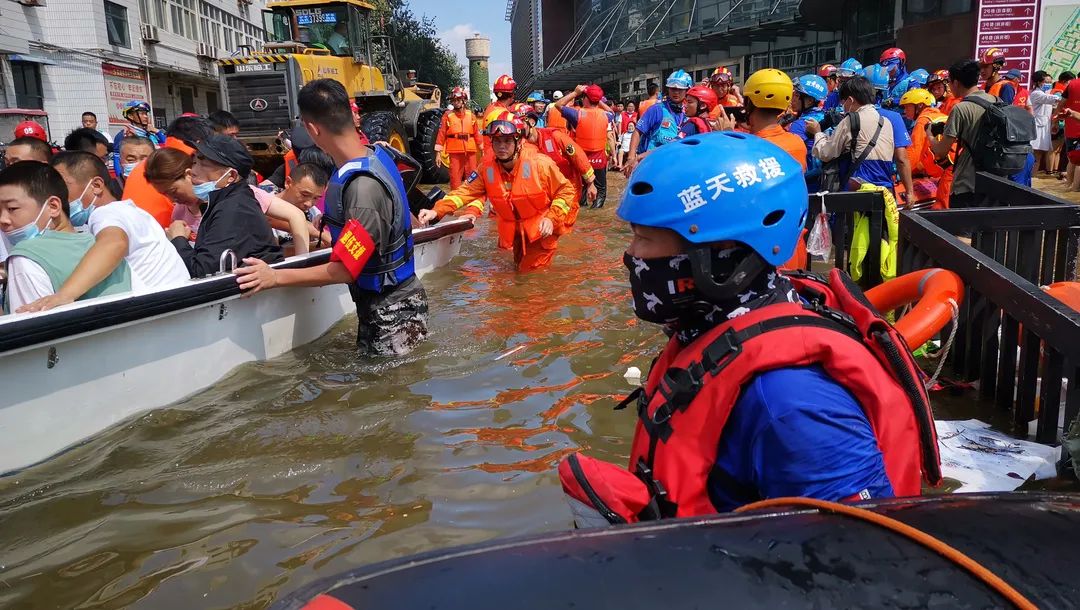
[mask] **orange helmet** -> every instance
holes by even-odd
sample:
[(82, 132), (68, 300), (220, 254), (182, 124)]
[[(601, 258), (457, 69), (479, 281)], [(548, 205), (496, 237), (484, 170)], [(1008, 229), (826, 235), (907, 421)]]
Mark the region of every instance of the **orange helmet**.
[(818, 76), (824, 78), (828, 78), (836, 76), (838, 68), (832, 64), (824, 64), (819, 68), (818, 72)]
[(458, 99), (469, 99), (466, 90), (460, 86), (456, 86), (451, 90), (450, 97), (451, 100)]
[(731, 73), (728, 68), (724, 66), (720, 66), (715, 69), (710, 76), (709, 81), (712, 84), (730, 83), (734, 81)]
[(693, 97), (700, 103), (704, 105), (707, 110), (711, 112), (719, 103), (718, 96), (709, 86), (697, 85), (688, 90), (686, 95)]
[(980, 65), (1003, 65), (1005, 61), (1005, 52), (998, 48), (994, 47), (986, 50), (982, 55), (979, 60)]
[(949, 74), (948, 70), (944, 69), (940, 69), (930, 74), (927, 80), (927, 85), (929, 85), (938, 82), (949, 83)]
[(497, 78), (492, 89), (496, 93), (513, 93), (517, 87), (515, 80), (509, 75), (504, 74)]

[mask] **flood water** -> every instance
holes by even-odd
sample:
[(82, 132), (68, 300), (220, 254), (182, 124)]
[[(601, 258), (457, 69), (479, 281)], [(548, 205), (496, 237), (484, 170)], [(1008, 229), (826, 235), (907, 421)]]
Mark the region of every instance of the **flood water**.
[(424, 279), (431, 305), (431, 341), (405, 359), (359, 360), (354, 353), (355, 318), (347, 318), (319, 341), (269, 362), (241, 367), (208, 391), (131, 421), (41, 465), (0, 480), (0, 608), (261, 608), (307, 582), (361, 565), (426, 550), (508, 536), (569, 528), (573, 525), (553, 468), (564, 455), (574, 450), (625, 463), (636, 414), (611, 408), (631, 388), (622, 376), (629, 365), (645, 369), (664, 342), (660, 331), (633, 318), (621, 255), (631, 233), (613, 214), (623, 181), (613, 176), (613, 194), (605, 210), (583, 212), (574, 233), (562, 239), (554, 265), (546, 271), (523, 276), (513, 273), (509, 253), (493, 249), (494, 227), (485, 220), (466, 237), (459, 259)]

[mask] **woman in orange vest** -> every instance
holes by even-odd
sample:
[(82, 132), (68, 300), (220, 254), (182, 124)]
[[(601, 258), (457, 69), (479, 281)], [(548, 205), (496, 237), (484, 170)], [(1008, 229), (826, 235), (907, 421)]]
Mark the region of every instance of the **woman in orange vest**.
[[(909, 151), (912, 167), (913, 180), (915, 193), (909, 196), (909, 203), (917, 203), (928, 200), (932, 196), (935, 202), (933, 209), (947, 209), (948, 194), (951, 189), (953, 172), (951, 162), (946, 169), (936, 162), (930, 144), (931, 138), (938, 138), (930, 133), (931, 123), (944, 123), (947, 119), (947, 115), (933, 107), (935, 100), (933, 95), (925, 89), (909, 89), (901, 98), (899, 104), (905, 118), (915, 122), (911, 132), (912, 144)], [(932, 193), (930, 188), (920, 188), (920, 185), (934, 184)]]
[(484, 162), (480, 170), (430, 209), (421, 210), (417, 217), (422, 226), (464, 207), (469, 215), (479, 216), (483, 211), (482, 201), (486, 196), (492, 203), (492, 209), (497, 219), (499, 248), (513, 251), (515, 264), (519, 273), (545, 267), (551, 262), (560, 236), (569, 232), (576, 219), (578, 207), (572, 186), (550, 158), (522, 145), (519, 125), (505, 120), (496, 120), (487, 127), (484, 134), (490, 138), (493, 160)]
[[(602, 208), (606, 200), (607, 186), (608, 148), (614, 150), (614, 144), (610, 141), (613, 136), (612, 126), (614, 119), (613, 113), (601, 106), (604, 94), (602, 88), (595, 84), (587, 85), (579, 85), (575, 90), (558, 101), (556, 105), (574, 130), (574, 137), (579, 147), (583, 150), (595, 173), (595, 183), (597, 190), (596, 200), (591, 205), (592, 209)], [(582, 108), (575, 108), (569, 105), (580, 96), (583, 96)], [(580, 205), (589, 205), (585, 201), (579, 200)]]
[[(454, 111), (444, 113), (436, 141), (435, 151), (449, 154), (450, 186), (455, 190), (469, 174), (476, 170), (476, 153), (483, 150), (479, 121), (467, 106), (467, 96), (463, 87), (454, 87), (449, 100), (454, 106)], [(442, 153), (436, 156), (438, 166), (443, 164)]]

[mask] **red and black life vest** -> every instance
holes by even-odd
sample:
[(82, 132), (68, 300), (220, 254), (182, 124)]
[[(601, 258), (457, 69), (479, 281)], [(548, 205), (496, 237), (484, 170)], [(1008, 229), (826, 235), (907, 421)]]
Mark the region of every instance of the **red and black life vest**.
[(560, 479), (573, 507), (578, 502), (600, 512), (611, 524), (658, 518), (695, 516), (717, 512), (708, 496), (708, 480), (716, 461), (720, 439), (729, 415), (744, 388), (757, 375), (775, 369), (816, 365), (855, 396), (865, 412), (882, 453), (886, 473), (896, 496), (920, 496), (922, 480), (937, 486), (941, 477), (934, 420), (919, 369), (898, 332), (866, 301), (862, 293), (843, 272), (834, 269), (828, 281), (799, 271), (788, 276), (807, 303), (783, 303), (766, 306), (717, 326), (684, 348), (674, 337), (653, 365), (645, 387), (630, 395), (619, 408), (636, 401), (639, 418), (632, 447), (629, 470), (573, 453), (559, 465)]
[[(704, 119), (695, 115), (694, 117), (688, 117), (684, 123), (691, 123), (695, 125), (697, 129), (697, 135), (707, 133), (712, 131), (710, 124)], [(679, 134), (680, 138), (686, 137), (681, 127)]]

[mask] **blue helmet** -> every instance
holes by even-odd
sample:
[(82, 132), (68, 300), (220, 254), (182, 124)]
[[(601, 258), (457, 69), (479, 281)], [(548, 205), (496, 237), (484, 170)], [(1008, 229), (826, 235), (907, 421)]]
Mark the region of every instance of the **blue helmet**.
[(621, 219), (634, 224), (672, 230), (693, 244), (703, 245), (721, 241), (737, 241), (751, 248), (768, 264), (778, 267), (792, 257), (806, 219), (808, 203), (807, 189), (801, 165), (789, 154), (773, 143), (752, 135), (734, 132), (715, 132), (674, 141), (651, 152), (634, 171), (617, 212)]
[(147, 113), (151, 112), (151, 108), (147, 102), (139, 100), (132, 100), (125, 103), (123, 107), (123, 115), (135, 110), (147, 112)]
[(828, 89), (825, 79), (817, 75), (811, 74), (799, 76), (795, 84), (795, 91), (799, 93), (810, 97), (819, 102), (824, 100), (828, 94)]
[(910, 82), (910, 86), (920, 88), (925, 88), (930, 75), (927, 70), (920, 68), (911, 72), (909, 76)]
[(862, 70), (863, 68), (862, 64), (854, 58), (849, 58), (841, 64), (837, 70), (837, 76), (850, 78), (856, 76), (858, 72)]
[(529, 103), (538, 102), (548, 103), (550, 101), (544, 97), (544, 92), (540, 90), (535, 90), (526, 96), (525, 102)]
[(665, 86), (671, 88), (689, 89), (693, 86), (694, 82), (692, 78), (685, 70), (680, 69), (671, 73), (667, 79)]
[(888, 68), (879, 64), (873, 64), (863, 69), (863, 74), (871, 83), (876, 90), (883, 91), (888, 90), (889, 82), (889, 75)]

